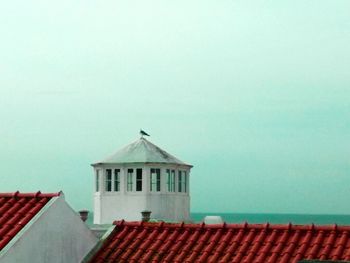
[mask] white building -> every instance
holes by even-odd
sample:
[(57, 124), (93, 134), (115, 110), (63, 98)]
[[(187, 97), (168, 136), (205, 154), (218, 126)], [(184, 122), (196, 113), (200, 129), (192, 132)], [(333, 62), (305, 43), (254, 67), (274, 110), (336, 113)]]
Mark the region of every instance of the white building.
[(185, 163), (176, 158), (144, 138), (142, 136), (140, 139), (128, 145), (109, 157), (92, 165), (94, 168), (95, 185), (94, 202), (94, 224), (110, 224), (115, 220), (123, 219), (129, 221), (141, 220), (141, 211), (147, 210), (152, 212), (151, 218), (169, 221), (186, 221), (190, 219), (190, 189), (189, 180), (191, 165)]

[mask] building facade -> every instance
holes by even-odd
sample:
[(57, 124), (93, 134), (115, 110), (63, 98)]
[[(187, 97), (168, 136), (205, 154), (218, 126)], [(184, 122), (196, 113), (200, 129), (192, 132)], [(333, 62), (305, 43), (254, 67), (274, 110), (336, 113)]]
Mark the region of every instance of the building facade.
[(129, 221), (140, 220), (141, 216), (140, 212), (147, 210), (152, 212), (151, 218), (169, 221), (188, 221), (190, 218), (190, 186), (189, 181), (191, 165), (185, 163), (176, 158), (144, 138), (142, 136), (140, 139), (128, 145), (111, 156), (99, 162), (93, 164), (95, 189), (94, 196), (94, 224), (110, 224), (115, 220), (119, 220), (124, 219)]

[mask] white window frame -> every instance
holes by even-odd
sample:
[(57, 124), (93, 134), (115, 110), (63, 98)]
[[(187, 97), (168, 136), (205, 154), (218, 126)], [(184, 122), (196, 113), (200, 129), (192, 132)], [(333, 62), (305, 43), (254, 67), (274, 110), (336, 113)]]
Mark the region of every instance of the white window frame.
[(178, 173), (178, 192), (181, 193), (187, 193), (187, 186), (188, 188), (187, 183), (187, 171), (179, 170)]
[(111, 169), (106, 169), (105, 172), (105, 191), (108, 192), (112, 192), (112, 174), (113, 170)]
[(120, 192), (120, 186), (121, 188), (120, 179), (120, 169), (113, 169), (113, 191), (116, 192)]
[[(150, 171), (150, 192), (160, 192), (161, 190), (161, 169), (159, 168), (151, 168)], [(153, 171), (155, 172), (152, 172)]]
[(167, 169), (166, 171), (167, 177), (167, 191), (170, 192), (175, 192), (175, 170), (171, 169)]
[(95, 192), (100, 192), (100, 180), (101, 170), (99, 169), (96, 170), (95, 185)]
[[(137, 168), (133, 170), (135, 170), (135, 191), (138, 192), (142, 192), (143, 190), (143, 169), (141, 168)], [(141, 170), (141, 179), (138, 179), (137, 172), (139, 170)], [(138, 190), (137, 188), (139, 181), (141, 184), (141, 190)]]
[[(133, 183), (134, 179), (134, 176), (135, 172), (134, 174), (135, 169), (131, 168), (128, 168), (127, 171), (127, 178), (126, 183), (127, 187), (126, 188), (127, 192), (133, 192), (134, 188), (134, 181)], [(132, 172), (131, 173), (128, 171), (132, 170)]]

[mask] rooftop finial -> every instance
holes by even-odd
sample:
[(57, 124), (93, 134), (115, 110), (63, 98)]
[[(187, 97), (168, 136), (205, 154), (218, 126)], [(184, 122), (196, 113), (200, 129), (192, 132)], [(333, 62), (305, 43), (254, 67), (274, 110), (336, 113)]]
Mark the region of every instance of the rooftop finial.
[(141, 129), (140, 128), (140, 134), (142, 139), (143, 137), (144, 136), (150, 136), (150, 135)]

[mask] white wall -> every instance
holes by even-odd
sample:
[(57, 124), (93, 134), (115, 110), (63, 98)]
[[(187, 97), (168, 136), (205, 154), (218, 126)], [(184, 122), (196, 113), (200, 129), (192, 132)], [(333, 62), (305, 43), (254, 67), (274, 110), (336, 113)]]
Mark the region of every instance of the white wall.
[[(111, 224), (114, 220), (141, 221), (141, 211), (148, 210), (152, 211), (151, 218), (169, 221), (188, 221), (190, 218), (190, 205), (189, 182), (190, 168), (165, 164), (161, 165), (156, 165), (149, 164), (145, 165), (102, 165), (94, 168), (101, 170), (100, 183), (100, 191), (94, 193), (94, 224)], [(167, 192), (166, 177), (166, 169), (176, 170), (177, 175), (179, 170), (187, 172), (187, 193), (179, 193), (177, 187), (177, 181), (175, 185), (176, 192)], [(128, 168), (143, 168), (143, 184), (142, 191), (138, 192), (135, 191), (131, 192), (126, 192), (126, 172)], [(121, 169), (120, 192), (105, 192), (105, 173), (106, 169)], [(150, 168), (161, 168), (161, 192), (150, 192)]]
[(97, 215), (95, 218), (95, 223), (100, 224), (111, 224), (114, 220), (139, 221), (141, 220), (141, 211), (146, 210), (152, 211), (151, 218), (159, 219), (169, 221), (185, 221), (189, 220), (189, 206), (190, 200), (188, 195), (182, 194), (123, 194), (119, 195), (99, 195), (94, 198), (100, 200), (100, 203), (96, 200), (97, 205), (100, 206), (101, 216)]
[(152, 211), (151, 218), (160, 219), (167, 221), (179, 222), (180, 221), (186, 221), (190, 220), (190, 198), (188, 195), (178, 194), (162, 194), (158, 196), (152, 195), (147, 196), (147, 210)]
[(94, 246), (98, 240), (94, 235), (82, 221), (77, 213), (73, 211), (69, 205), (65, 201), (63, 196), (59, 196), (43, 213), (38, 214), (35, 221), (26, 229), (20, 237), (8, 250), (0, 259), (0, 263), (17, 263), (22, 262), (49, 263), (75, 263), (80, 262), (84, 257)]

